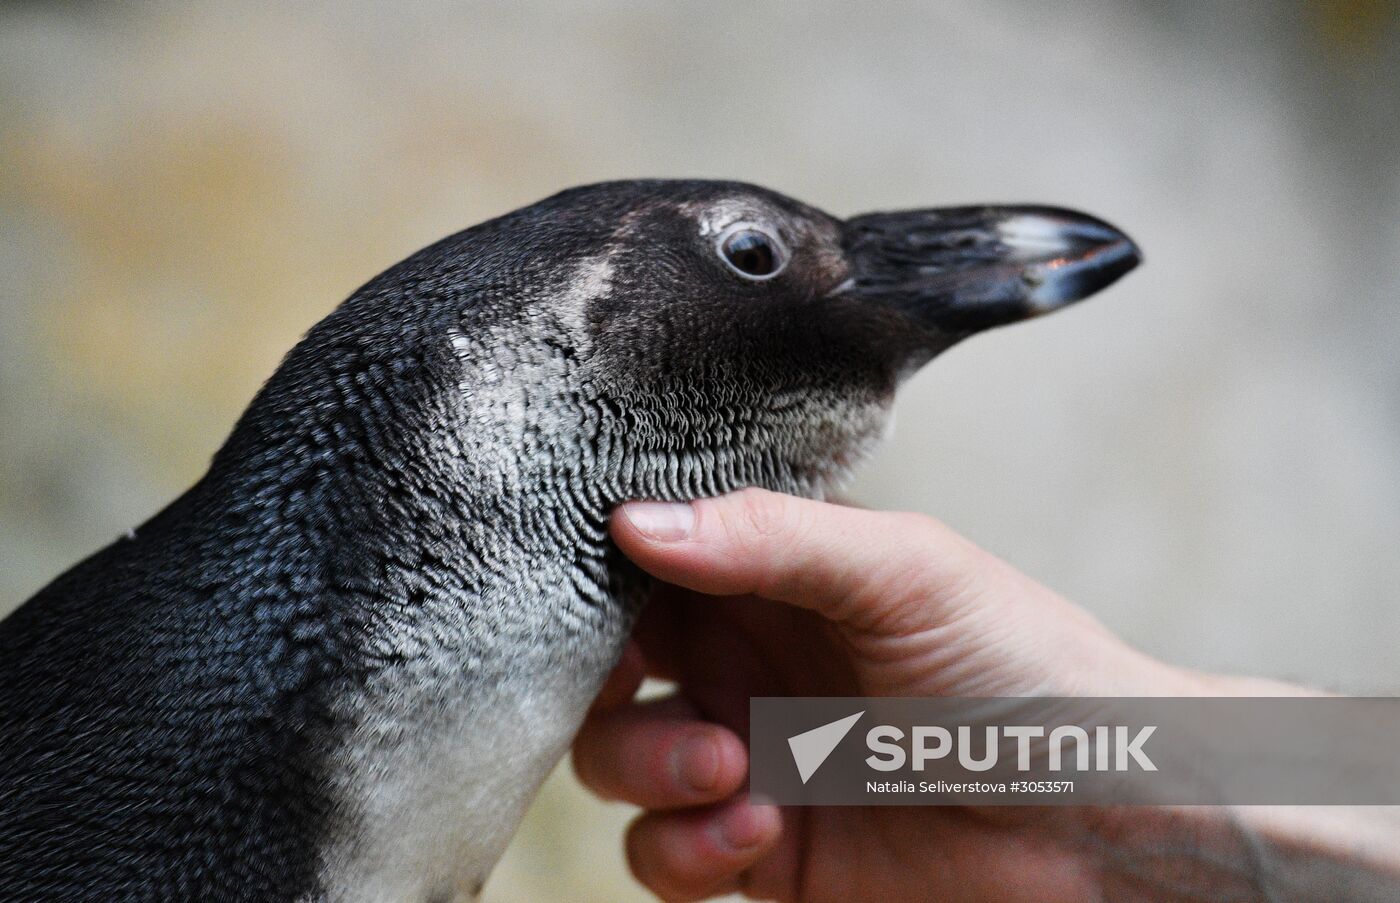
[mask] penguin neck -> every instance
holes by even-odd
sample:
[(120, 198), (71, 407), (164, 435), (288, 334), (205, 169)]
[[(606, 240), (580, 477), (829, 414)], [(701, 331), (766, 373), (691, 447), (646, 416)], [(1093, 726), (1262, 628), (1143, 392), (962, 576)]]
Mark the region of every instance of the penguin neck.
[[(512, 547), (531, 557), (530, 573), (544, 575), (552, 588), (548, 627), (588, 641), (601, 633), (619, 644), (630, 627), (648, 583), (608, 540), (608, 517), (617, 504), (636, 499), (686, 501), (752, 486), (820, 498), (840, 482), (883, 434), (889, 411), (885, 400), (844, 397), (796, 387), (790, 390), (709, 379), (658, 381), (642, 391), (628, 389), (557, 342), (515, 338), (477, 345), (457, 336), (454, 343), (464, 362), (459, 428), (461, 452), (451, 483), (471, 488), (473, 509), (503, 514), (489, 518), (496, 532), (487, 545), (496, 548)], [(530, 631), (543, 626), (529, 620)]]

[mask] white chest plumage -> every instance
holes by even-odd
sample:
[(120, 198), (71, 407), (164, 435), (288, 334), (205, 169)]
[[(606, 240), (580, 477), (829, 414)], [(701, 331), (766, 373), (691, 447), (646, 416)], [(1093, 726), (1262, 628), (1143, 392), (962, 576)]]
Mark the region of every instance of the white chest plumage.
[(523, 661), (521, 670), (488, 688), (477, 685), (471, 698), (424, 724), (421, 718), (380, 714), (366, 721), (347, 749), (336, 784), (350, 816), (349, 829), (324, 854), (320, 878), (327, 903), (457, 903), (474, 900), (542, 783), (566, 749), (596, 691), (601, 674), (532, 674)]

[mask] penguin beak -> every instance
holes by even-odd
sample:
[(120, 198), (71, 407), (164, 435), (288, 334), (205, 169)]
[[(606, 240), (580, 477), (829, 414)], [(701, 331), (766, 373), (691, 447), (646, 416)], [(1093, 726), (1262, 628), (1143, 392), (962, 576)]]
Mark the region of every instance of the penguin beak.
[(1136, 245), (1123, 232), (1100, 220), (1072, 210), (1035, 206), (953, 208), (869, 214), (845, 222), (844, 247), (852, 276), (836, 291), (894, 306), (925, 329), (944, 337), (960, 338), (990, 328), (1034, 317), (1064, 307), (1107, 287), (1136, 266), (1143, 259)]

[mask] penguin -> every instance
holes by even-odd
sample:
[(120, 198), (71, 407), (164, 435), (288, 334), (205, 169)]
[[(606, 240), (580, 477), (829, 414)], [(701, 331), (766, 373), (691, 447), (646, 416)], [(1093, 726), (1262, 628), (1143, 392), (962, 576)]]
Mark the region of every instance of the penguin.
[(627, 499), (689, 500), (752, 486), (817, 498), (829, 493), (882, 435), (896, 387), (933, 356), (974, 333), (1055, 310), (1108, 286), (1140, 262), (1138, 247), (1118, 229), (1082, 213), (1042, 206), (980, 206), (878, 213), (842, 220), (766, 189), (734, 182), (644, 180), (577, 187), (441, 240), (375, 277), (306, 334), (264, 385), (196, 485), (136, 529), (65, 572), (0, 623), (0, 899), (8, 901), (202, 901), (206, 903), (440, 903), (475, 900), (541, 782), (561, 757), (624, 645), (649, 583), (607, 540), (609, 511)]

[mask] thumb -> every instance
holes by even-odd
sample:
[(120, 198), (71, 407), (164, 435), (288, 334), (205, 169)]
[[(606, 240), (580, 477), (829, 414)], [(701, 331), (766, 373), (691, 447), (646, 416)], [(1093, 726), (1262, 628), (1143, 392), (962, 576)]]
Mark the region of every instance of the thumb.
[(661, 580), (710, 595), (754, 595), (812, 609), (831, 620), (887, 632), (905, 632), (933, 626), (946, 618), (950, 606), (975, 594), (992, 558), (935, 520), (920, 515), (878, 512), (808, 500), (757, 489), (747, 489), (728, 495), (686, 503), (632, 502), (619, 507), (612, 521), (611, 534), (621, 550), (639, 566)]

